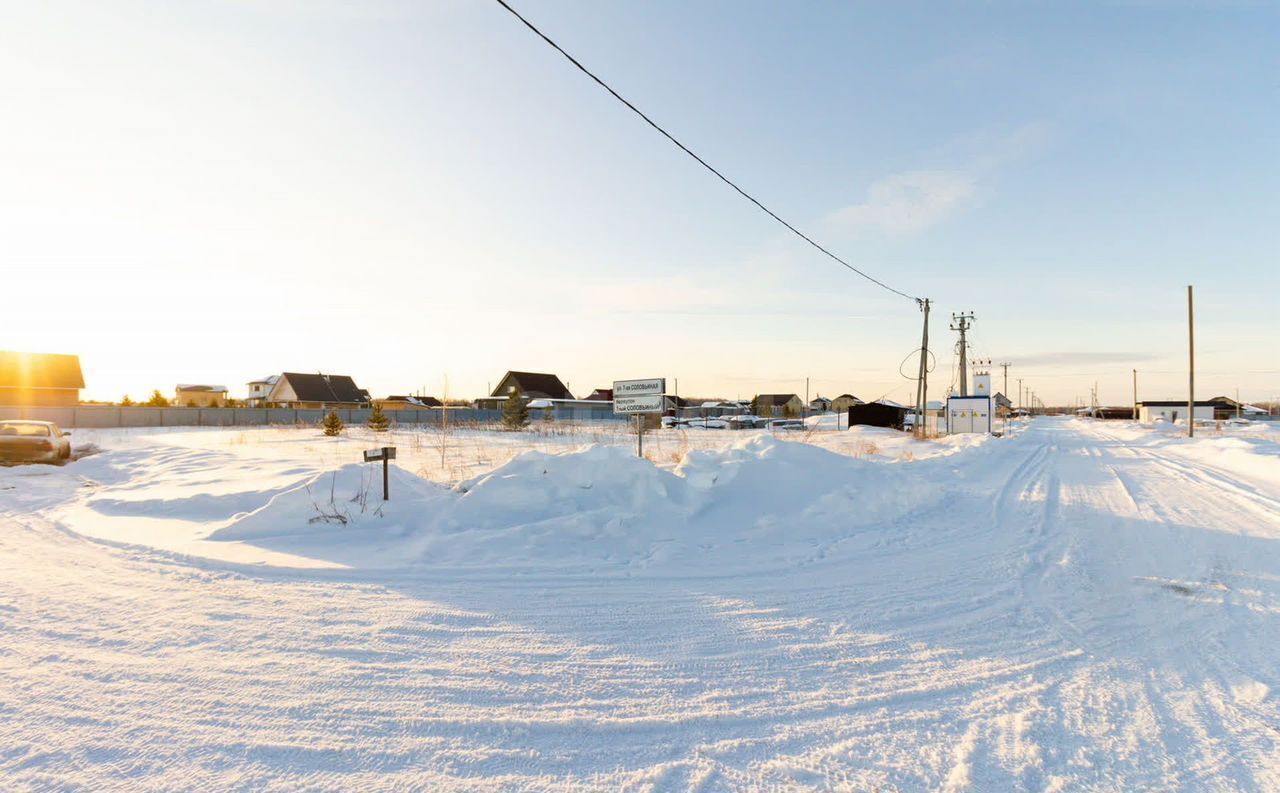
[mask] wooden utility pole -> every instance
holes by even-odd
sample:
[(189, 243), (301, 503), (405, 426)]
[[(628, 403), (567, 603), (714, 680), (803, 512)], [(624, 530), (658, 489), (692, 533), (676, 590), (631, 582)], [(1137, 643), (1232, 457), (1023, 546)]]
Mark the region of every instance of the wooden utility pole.
[(1002, 393), (1007, 399), (1008, 387), (1008, 368), (1011, 364), (1008, 362), (1002, 362), (1001, 365), (1003, 369), (1003, 384)]
[(923, 313), (923, 323), (922, 342), (918, 375), (917, 398), (917, 420), (915, 430), (917, 437), (923, 438), (926, 434), (924, 427), (927, 415), (928, 333), (929, 316), (931, 303), (929, 299), (920, 300), (920, 307)]
[(1189, 336), (1189, 384), (1187, 425), (1188, 429), (1188, 437), (1194, 437), (1194, 387), (1195, 383), (1194, 370), (1195, 366), (1194, 355), (1194, 332), (1193, 309), (1193, 286), (1187, 285), (1188, 326)]
[(1133, 378), (1133, 420), (1138, 421), (1138, 406), (1137, 383), (1137, 371), (1135, 367), (1132, 372)]

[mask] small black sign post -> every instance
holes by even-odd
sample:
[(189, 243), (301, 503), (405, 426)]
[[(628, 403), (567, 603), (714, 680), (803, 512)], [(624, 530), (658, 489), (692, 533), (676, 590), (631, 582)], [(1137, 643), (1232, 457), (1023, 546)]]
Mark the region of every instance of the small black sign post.
[(378, 449), (368, 450), (364, 451), (364, 462), (382, 461), (383, 469), (383, 479), (384, 501), (389, 501), (389, 495), (388, 465), (389, 460), (396, 459), (396, 447), (382, 447)]

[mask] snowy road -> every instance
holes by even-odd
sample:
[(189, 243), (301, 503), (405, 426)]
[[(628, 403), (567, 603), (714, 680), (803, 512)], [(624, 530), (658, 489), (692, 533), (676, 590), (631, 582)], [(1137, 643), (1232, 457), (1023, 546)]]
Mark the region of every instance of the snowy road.
[[(1041, 420), (1024, 433), (949, 457), (891, 465), (902, 493), (900, 515), (854, 531), (790, 568), (587, 577), (530, 569), (502, 576), (356, 570), (255, 570), (89, 540), (48, 520), (15, 474), (0, 482), (0, 783), (6, 789), (524, 789), (1173, 790), (1280, 790), (1280, 464), (1275, 453), (1219, 454), (1124, 426)], [(917, 497), (924, 487), (945, 490), (942, 500)]]

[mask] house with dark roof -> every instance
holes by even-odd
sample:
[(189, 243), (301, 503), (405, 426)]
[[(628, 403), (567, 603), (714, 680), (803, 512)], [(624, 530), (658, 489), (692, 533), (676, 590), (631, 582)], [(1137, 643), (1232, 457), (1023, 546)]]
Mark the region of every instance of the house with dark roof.
[(614, 398), (613, 388), (597, 388), (590, 393), (585, 399), (587, 401), (599, 401), (612, 402)]
[(514, 388), (518, 388), (521, 393), (532, 398), (566, 399), (573, 400), (573, 395), (555, 374), (513, 371), (508, 371), (500, 381), (490, 396), (505, 398)]
[(846, 393), (833, 398), (831, 401), (830, 409), (834, 412), (842, 414), (847, 413), (849, 408), (858, 405), (865, 404), (862, 400), (851, 394)]
[(79, 404), (79, 391), (84, 388), (84, 380), (78, 356), (66, 354), (47, 354), (0, 351), (0, 405), (71, 406)]
[(475, 406), (479, 408), (500, 408), (513, 391), (518, 391), (526, 400), (541, 399), (564, 400), (574, 400), (573, 395), (555, 374), (517, 371), (508, 371), (500, 380), (489, 397), (476, 400)]
[(790, 415), (799, 416), (803, 410), (804, 404), (797, 394), (760, 394), (755, 397), (756, 415), (763, 416), (776, 416)]
[(346, 375), (314, 374), (283, 372), (265, 399), (267, 403), (293, 408), (310, 409), (338, 407), (359, 407), (371, 401), (367, 391), (358, 387), (351, 377)]

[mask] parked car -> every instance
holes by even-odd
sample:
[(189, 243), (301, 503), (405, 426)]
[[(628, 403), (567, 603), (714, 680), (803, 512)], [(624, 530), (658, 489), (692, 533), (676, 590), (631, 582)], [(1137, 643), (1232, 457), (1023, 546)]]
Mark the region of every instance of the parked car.
[(663, 427), (687, 430), (724, 429), (728, 428), (728, 423), (724, 420), (714, 417), (697, 417), (677, 418), (669, 417), (663, 417)]
[(752, 415), (736, 415), (723, 417), (723, 420), (728, 428), (734, 430), (766, 428), (769, 423), (769, 419), (764, 418)]
[(799, 431), (805, 429), (805, 424), (803, 420), (799, 419), (777, 419), (769, 422), (769, 428), (772, 430), (778, 430)]
[(70, 432), (63, 432), (54, 422), (19, 420), (0, 420), (0, 460), (18, 462), (59, 462), (70, 458), (71, 453)]

